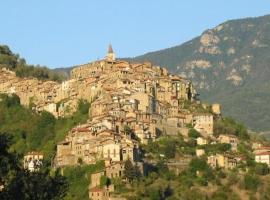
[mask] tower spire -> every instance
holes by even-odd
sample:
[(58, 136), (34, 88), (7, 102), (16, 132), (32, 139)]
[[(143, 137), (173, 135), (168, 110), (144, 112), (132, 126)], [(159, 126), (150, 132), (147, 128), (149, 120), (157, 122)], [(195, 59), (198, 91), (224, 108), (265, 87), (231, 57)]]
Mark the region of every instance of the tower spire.
[(114, 52), (111, 44), (109, 44), (108, 48), (107, 57), (106, 55), (106, 60), (110, 61), (114, 61), (115, 59), (115, 53)]
[(113, 50), (112, 45), (110, 43), (108, 49), (108, 55), (110, 53), (114, 53)]

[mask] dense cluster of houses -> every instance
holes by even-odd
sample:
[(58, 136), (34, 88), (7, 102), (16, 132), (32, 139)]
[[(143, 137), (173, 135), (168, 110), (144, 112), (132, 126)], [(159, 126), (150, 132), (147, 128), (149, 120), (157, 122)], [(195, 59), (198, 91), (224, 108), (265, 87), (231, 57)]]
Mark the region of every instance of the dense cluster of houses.
[(138, 141), (146, 145), (150, 140), (154, 141), (160, 134), (175, 134), (188, 132), (187, 124), (193, 124), (195, 129), (207, 136), (213, 135), (213, 114), (209, 113), (200, 113), (193, 114), (188, 110), (183, 108), (184, 101), (196, 101), (196, 92), (190, 82), (179, 76), (169, 74), (165, 68), (154, 66), (149, 63), (131, 63), (121, 60), (115, 60), (115, 56), (110, 46), (107, 57), (103, 60), (75, 67), (71, 72), (71, 78), (78, 80), (94, 80), (91, 88), (99, 87), (99, 95), (92, 101), (89, 113), (89, 119), (87, 123), (77, 126), (71, 130), (63, 141), (57, 145), (57, 154), (55, 160), (56, 166), (74, 165), (79, 162), (90, 163), (94, 163), (98, 160), (105, 158), (117, 162), (129, 159), (135, 162), (139, 161), (140, 153), (138, 146)]
[[(36, 79), (19, 78), (12, 72), (1, 68), (0, 77), (0, 92), (11, 94), (16, 93), (20, 98), (23, 105), (29, 106), (38, 111), (46, 110), (57, 117), (67, 115), (76, 111), (78, 100), (83, 99), (91, 103), (89, 111), (89, 119), (85, 124), (81, 124), (71, 129), (67, 134), (64, 140), (57, 144), (56, 156), (53, 163), (55, 167), (84, 164), (94, 164), (100, 160), (105, 160), (105, 169), (91, 175), (91, 184), (89, 188), (89, 198), (96, 200), (105, 200), (122, 199), (118, 197), (112, 197), (113, 187), (100, 187), (100, 179), (102, 175), (111, 178), (124, 176), (124, 162), (128, 160), (137, 165), (143, 173), (143, 163), (139, 144), (147, 144), (151, 141), (155, 141), (160, 135), (176, 135), (180, 133), (186, 138), (191, 126), (202, 135), (197, 138), (196, 157), (205, 156), (205, 150), (201, 146), (220, 143), (230, 144), (230, 152), (218, 153), (207, 156), (207, 163), (214, 168), (233, 169), (240, 162), (244, 162), (245, 158), (237, 155), (238, 139), (235, 135), (221, 134), (217, 137), (213, 136), (213, 130), (214, 118), (219, 117), (221, 113), (219, 104), (213, 104), (210, 111), (206, 109), (202, 112), (193, 112), (185, 107), (185, 101), (201, 104), (196, 99), (196, 92), (191, 82), (177, 75), (171, 75), (165, 68), (154, 66), (150, 63), (132, 63), (122, 60), (116, 60), (114, 53), (110, 45), (106, 58), (102, 60), (78, 66), (71, 71), (71, 79), (60, 84), (52, 81), (40, 81)], [(24, 158), (24, 167), (32, 172), (38, 170), (42, 164), (43, 154), (38, 152), (29, 152)], [(270, 148), (258, 145), (254, 147), (255, 161), (270, 165)], [(189, 164), (191, 156), (179, 159), (171, 160), (167, 163), (169, 169), (174, 171), (178, 174)]]

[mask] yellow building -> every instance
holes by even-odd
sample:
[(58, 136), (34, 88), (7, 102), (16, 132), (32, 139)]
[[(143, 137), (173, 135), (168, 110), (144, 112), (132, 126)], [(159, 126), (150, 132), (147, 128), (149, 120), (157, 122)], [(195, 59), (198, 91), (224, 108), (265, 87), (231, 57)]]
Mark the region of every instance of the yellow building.
[(207, 161), (209, 165), (213, 168), (222, 168), (226, 169), (226, 170), (235, 168), (237, 165), (237, 161), (232, 155), (226, 154), (218, 154), (214, 155), (208, 156), (208, 160)]
[(238, 138), (234, 135), (228, 135), (222, 134), (220, 135), (219, 135), (218, 139), (219, 143), (226, 143), (231, 145), (231, 150), (233, 151), (237, 151), (238, 142)]

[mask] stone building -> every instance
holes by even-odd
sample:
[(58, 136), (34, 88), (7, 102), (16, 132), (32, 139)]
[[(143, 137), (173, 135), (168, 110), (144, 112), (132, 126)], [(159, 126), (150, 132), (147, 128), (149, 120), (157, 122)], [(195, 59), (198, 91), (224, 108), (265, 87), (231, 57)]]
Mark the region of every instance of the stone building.
[(213, 133), (213, 123), (214, 123), (213, 119), (213, 115), (208, 113), (205, 113), (201, 114), (197, 114), (193, 115), (193, 121), (194, 129), (201, 133), (202, 135), (208, 137), (206, 136), (211, 136)]
[(235, 168), (237, 165), (237, 160), (233, 155), (225, 154), (218, 154), (214, 155), (208, 156), (208, 160), (207, 161), (209, 165), (213, 168), (222, 168), (226, 169), (226, 170)]
[(220, 136), (219, 134), (218, 141), (220, 143), (226, 143), (231, 145), (231, 150), (233, 151), (237, 151), (238, 142), (238, 138), (234, 135), (229, 135), (221, 134)]

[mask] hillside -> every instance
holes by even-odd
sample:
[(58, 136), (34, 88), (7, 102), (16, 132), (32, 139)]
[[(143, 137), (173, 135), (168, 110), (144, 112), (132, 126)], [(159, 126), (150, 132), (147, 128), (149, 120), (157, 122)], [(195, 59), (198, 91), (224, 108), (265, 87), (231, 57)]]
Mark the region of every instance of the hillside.
[(259, 131), (265, 131), (270, 130), (270, 108), (269, 104), (270, 96), (270, 81), (269, 77), (270, 73), (270, 15), (266, 15), (258, 18), (250, 18), (228, 21), (219, 25), (212, 29), (204, 31), (201, 35), (181, 45), (132, 58), (133, 61), (150, 61), (158, 65), (167, 66), (171, 72), (181, 74), (192, 80), (195, 86), (201, 95), (203, 101), (222, 103), (224, 114), (235, 118), (243, 122), (253, 129)]
[(5, 68), (14, 71), (18, 77), (33, 77), (37, 78), (41, 80), (51, 80), (60, 82), (60, 81), (64, 80), (64, 74), (56, 71), (50, 70), (49, 68), (42, 66), (37, 65), (37, 66), (27, 64), (24, 58), (20, 58), (19, 54), (14, 54), (10, 49), (8, 46), (0, 44), (0, 69)]
[(5, 68), (0, 70), (0, 120), (0, 199), (45, 200), (49, 199), (82, 200), (86, 199), (99, 200), (101, 196), (105, 200), (136, 200), (211, 199), (216, 200), (239, 199), (269, 199), (269, 163), (262, 159), (265, 155), (270, 157), (269, 144), (257, 135), (250, 135), (245, 126), (229, 118), (222, 117), (219, 104), (207, 105), (198, 103), (196, 91), (190, 81), (177, 75), (169, 74), (167, 69), (159, 67), (147, 62), (138, 64), (116, 59), (112, 47), (109, 46), (105, 59), (77, 66), (70, 72), (70, 79), (60, 84), (54, 81), (38, 80), (28, 75), (24, 78), (16, 76), (17, 71), (8, 63)]

